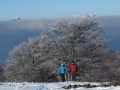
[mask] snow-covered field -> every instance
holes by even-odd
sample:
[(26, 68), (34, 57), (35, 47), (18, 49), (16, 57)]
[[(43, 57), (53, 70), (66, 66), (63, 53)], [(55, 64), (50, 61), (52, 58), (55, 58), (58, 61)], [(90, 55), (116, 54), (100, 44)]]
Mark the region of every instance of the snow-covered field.
[(50, 83), (26, 83), (28, 82), (20, 83), (7, 83), (9, 82), (2, 83), (1, 81), (0, 86), (0, 90), (120, 90), (120, 86), (113, 87), (115, 86), (107, 87), (102, 87), (90, 88), (86, 88), (80, 87), (75, 89), (75, 88), (68, 89), (64, 89), (62, 88), (63, 86), (74, 85), (76, 84), (79, 85), (89, 84), (94, 85), (100, 85), (100, 83), (97, 83), (93, 82), (95, 83), (81, 82), (64, 82)]

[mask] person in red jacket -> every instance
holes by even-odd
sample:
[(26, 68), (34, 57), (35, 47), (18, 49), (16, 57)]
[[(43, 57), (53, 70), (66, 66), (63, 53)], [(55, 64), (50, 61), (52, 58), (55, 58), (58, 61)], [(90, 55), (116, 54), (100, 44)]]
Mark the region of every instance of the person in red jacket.
[(72, 81), (76, 81), (76, 78), (77, 66), (74, 62), (74, 60), (70, 66), (69, 71), (71, 74), (71, 79)]

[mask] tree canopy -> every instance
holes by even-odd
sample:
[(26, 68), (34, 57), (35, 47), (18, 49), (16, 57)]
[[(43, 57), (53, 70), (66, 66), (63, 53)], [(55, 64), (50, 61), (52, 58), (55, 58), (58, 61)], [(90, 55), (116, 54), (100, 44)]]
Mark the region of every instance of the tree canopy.
[[(90, 19), (85, 19), (83, 20), (73, 21), (69, 21), (63, 20), (53, 24), (51, 30), (47, 31), (46, 33), (42, 34), (39, 36), (34, 38), (30, 38), (28, 42), (24, 42), (17, 46), (12, 50), (9, 52), (9, 56), (7, 60), (7, 63), (5, 69), (5, 75), (9, 82), (10, 81), (44, 81), (43, 78), (47, 78), (48, 78), (50, 74), (46, 74), (46, 73), (50, 72), (51, 74), (56, 73), (57, 73), (57, 68), (59, 65), (59, 63), (64, 62), (67, 67), (69, 66), (70, 62), (74, 61), (78, 64), (79, 68), (82, 62), (83, 65), (83, 63), (86, 59), (88, 60), (87, 63), (91, 62), (91, 60), (96, 60), (96, 56), (97, 58), (102, 58), (102, 54), (104, 51), (109, 42), (109, 40), (107, 40), (101, 36), (101, 34), (103, 31), (99, 24), (99, 23), (94, 20)], [(44, 72), (46, 75), (46, 77), (42, 74)]]

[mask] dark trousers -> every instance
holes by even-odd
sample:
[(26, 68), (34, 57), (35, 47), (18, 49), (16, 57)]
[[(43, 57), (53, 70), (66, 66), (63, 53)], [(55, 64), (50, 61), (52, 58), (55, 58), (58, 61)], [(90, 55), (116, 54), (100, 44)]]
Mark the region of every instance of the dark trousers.
[(65, 80), (65, 74), (60, 74), (60, 76), (62, 80), (63, 83)]
[(76, 73), (75, 72), (71, 72), (71, 79), (72, 81), (76, 81)]

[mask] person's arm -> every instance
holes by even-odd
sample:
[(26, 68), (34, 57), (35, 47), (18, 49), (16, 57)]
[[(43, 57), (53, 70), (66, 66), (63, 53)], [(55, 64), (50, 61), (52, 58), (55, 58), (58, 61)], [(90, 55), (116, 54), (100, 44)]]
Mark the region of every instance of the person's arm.
[(69, 71), (70, 73), (71, 71), (71, 66), (70, 64)]
[(65, 71), (68, 72), (68, 70), (65, 66)]
[(77, 65), (75, 63), (76, 67), (76, 71), (74, 72), (77, 72)]
[(58, 73), (60, 74), (60, 66), (58, 69)]

